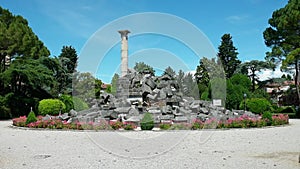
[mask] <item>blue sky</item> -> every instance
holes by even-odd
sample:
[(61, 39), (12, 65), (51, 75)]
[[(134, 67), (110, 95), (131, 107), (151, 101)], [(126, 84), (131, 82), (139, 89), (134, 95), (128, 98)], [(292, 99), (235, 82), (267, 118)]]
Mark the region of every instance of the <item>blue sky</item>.
[[(108, 37), (99, 37), (101, 31), (106, 26), (120, 18), (138, 13), (149, 12), (156, 12), (175, 16), (193, 25), (202, 32), (216, 50), (220, 43), (221, 36), (225, 33), (230, 33), (233, 38), (234, 44), (238, 49), (240, 60), (244, 61), (256, 59), (264, 60), (265, 52), (269, 50), (264, 44), (262, 33), (268, 25), (268, 20), (271, 16), (273, 11), (285, 6), (288, 0), (213, 0), (206, 1), (202, 0), (129, 0), (53, 0), (1, 0), (0, 5), (4, 8), (9, 9), (12, 13), (21, 15), (27, 19), (31, 28), (50, 50), (52, 56), (58, 56), (63, 45), (72, 45), (77, 51), (80, 57), (79, 67), (79, 71), (89, 71), (101, 79), (106, 82), (110, 82), (111, 76), (118, 70), (118, 66), (120, 62), (120, 43), (115, 43), (106, 51), (105, 56), (91, 56), (87, 59), (85, 59), (84, 51), (92, 40), (96, 37), (108, 41)], [(155, 59), (156, 63), (148, 63), (155, 67), (161, 63), (158, 69), (162, 69), (167, 65), (168, 61), (181, 60), (183, 64), (173, 69), (177, 70), (180, 68), (190, 71), (194, 70), (199, 62), (199, 58), (209, 54), (197, 55), (191, 48), (179, 40), (174, 38), (157, 34), (146, 33), (138, 35), (133, 32), (129, 35), (129, 54), (132, 61), (140, 61), (147, 60), (147, 55), (158, 54), (155, 56), (149, 56), (150, 60)], [(118, 29), (127, 29), (130, 25), (125, 23)], [(115, 36), (120, 39), (119, 35), (115, 30), (115, 34), (111, 34), (108, 36)], [(180, 26), (176, 27), (168, 28), (180, 31)], [(147, 23), (147, 20), (139, 21), (141, 23)], [(134, 63), (129, 62), (129, 66), (132, 67)], [(162, 57), (170, 58), (165, 61)], [(204, 42), (199, 40), (199, 45)]]

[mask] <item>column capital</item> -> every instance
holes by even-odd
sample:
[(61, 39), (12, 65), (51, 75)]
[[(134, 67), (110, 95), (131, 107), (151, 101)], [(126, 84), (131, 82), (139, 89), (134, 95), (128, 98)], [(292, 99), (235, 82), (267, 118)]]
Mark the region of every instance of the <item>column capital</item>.
[(128, 30), (120, 30), (118, 31), (121, 35), (121, 38), (126, 37), (126, 39), (129, 32), (130, 34), (130, 31)]

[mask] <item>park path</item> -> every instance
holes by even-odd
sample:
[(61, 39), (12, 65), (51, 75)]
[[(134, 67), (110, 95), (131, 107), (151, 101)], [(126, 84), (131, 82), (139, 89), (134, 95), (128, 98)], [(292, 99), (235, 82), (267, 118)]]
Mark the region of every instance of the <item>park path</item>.
[(241, 168), (250, 169), (261, 168), (292, 169), (300, 168), (299, 158), (300, 152), (300, 120), (290, 119), (290, 125), (279, 127), (271, 127), (259, 129), (241, 129), (219, 130), (189, 131), (169, 131), (165, 132), (157, 131), (143, 131), (121, 132), (103, 131), (99, 132), (81, 131), (33, 130), (28, 130), (11, 127), (11, 121), (0, 121), (0, 169), (17, 169), (22, 168), (27, 169), (46, 168), (44, 169), (67, 168), (76, 168), (80, 169), (85, 168), (142, 168), (205, 168), (209, 169), (220, 168)]

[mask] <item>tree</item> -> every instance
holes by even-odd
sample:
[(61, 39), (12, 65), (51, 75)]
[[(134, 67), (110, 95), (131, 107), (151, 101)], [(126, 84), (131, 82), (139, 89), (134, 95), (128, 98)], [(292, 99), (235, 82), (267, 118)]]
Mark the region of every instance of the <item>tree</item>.
[(115, 73), (111, 81), (111, 92), (112, 94), (116, 94), (117, 90), (117, 84), (119, 77), (120, 76), (116, 73)]
[(201, 98), (199, 96), (198, 87), (196, 82), (193, 78), (193, 75), (189, 73), (185, 75), (183, 79), (183, 94), (186, 96), (192, 97), (196, 99), (197, 99)]
[(263, 69), (274, 69), (274, 66), (269, 63), (265, 62), (267, 61), (252, 60), (248, 62), (246, 62), (244, 63), (239, 66), (240, 71), (239, 72), (244, 74), (250, 77), (252, 84), (252, 92), (256, 91), (255, 90), (255, 86), (256, 82), (259, 82), (257, 74), (259, 72)]
[(155, 70), (151, 66), (146, 64), (143, 62), (137, 62), (134, 67), (134, 71), (135, 70), (138, 72), (145, 72), (145, 71), (149, 72), (153, 75), (155, 75)]
[[(195, 75), (194, 75), (198, 84), (198, 91), (201, 98), (207, 100), (207, 99), (211, 99), (211, 91), (209, 86), (211, 86), (211, 81), (216, 78), (224, 79), (224, 83), (225, 81), (225, 77), (223, 68), (221, 64), (216, 63), (215, 59), (214, 58), (210, 59), (203, 57), (204, 58), (200, 59), (200, 63), (197, 67)], [(212, 86), (217, 85), (217, 83), (213, 83)]]
[(166, 74), (170, 76), (171, 78), (175, 79), (176, 75), (176, 72), (169, 66), (168, 66), (163, 73), (163, 75), (167, 75)]
[(183, 92), (183, 85), (185, 73), (184, 74), (183, 70), (179, 70), (178, 74), (176, 78), (176, 81), (179, 87), (179, 91), (182, 92)]
[[(71, 46), (63, 46), (62, 51), (61, 49), (61, 54), (58, 56), (59, 60), (60, 58), (63, 66), (64, 67), (65, 67), (68, 73), (72, 74), (72, 73), (76, 72), (78, 57), (76, 50)], [(61, 59), (61, 58), (65, 58), (66, 59)]]
[(17, 57), (23, 57), (37, 59), (37, 58), (50, 55), (49, 51), (32, 31), (32, 29), (28, 25), (28, 21), (19, 15), (15, 16), (7, 10), (0, 7), (0, 64), (0, 74), (4, 71), (6, 66), (8, 66), (10, 61)]
[(270, 25), (263, 33), (265, 41), (266, 46), (270, 47), (272, 49), (271, 52), (267, 52), (266, 60), (271, 61), (275, 63), (282, 63), (281, 67), (283, 70), (292, 67), (295, 71), (295, 81), (298, 101), (300, 100), (299, 81), (298, 82), (300, 65), (299, 66), (300, 56), (300, 27), (299, 23), (300, 19), (300, 0), (289, 0), (287, 5), (284, 7), (274, 11), (272, 15), (268, 22)]
[(231, 35), (229, 34), (224, 34), (221, 39), (222, 39), (221, 43), (222, 44), (218, 47), (219, 51), (217, 55), (218, 57), (218, 63), (222, 63), (226, 76), (227, 79), (231, 77), (234, 73), (236, 69), (241, 62), (242, 61), (238, 60), (237, 55), (238, 55), (237, 48), (234, 47)]
[[(9, 11), (0, 7), (0, 74), (7, 70), (13, 60), (17, 57), (27, 58), (32, 59), (37, 59), (41, 57), (47, 57), (51, 54), (49, 51), (33, 32), (29, 26), (27, 20), (20, 16), (19, 15), (15, 16)], [(3, 87), (3, 81), (0, 81), (0, 93), (5, 95)]]
[(91, 73), (87, 72), (83, 73), (77, 72), (75, 74), (74, 72), (73, 89), (73, 93), (72, 95), (79, 98), (88, 103), (91, 104), (93, 100), (99, 97), (102, 82), (98, 79), (93, 76), (92, 75)]
[(41, 99), (46, 98), (51, 98), (52, 96), (50, 93), (51, 87), (56, 82), (53, 76), (53, 72), (46, 67), (46, 66), (42, 64), (42, 58), (36, 60), (32, 59), (28, 59), (16, 58), (9, 68), (1, 74), (0, 78), (4, 83), (5, 98), (7, 98), (7, 104), (10, 109), (13, 116), (26, 115), (29, 111), (31, 107), (35, 108), (36, 103)]
[(240, 104), (243, 100), (244, 99), (244, 95), (245, 93), (248, 97), (250, 94), (249, 90), (251, 87), (251, 82), (247, 76), (248, 75), (240, 74), (234, 74), (231, 78), (227, 80), (227, 85), (226, 94), (227, 92), (226, 99), (226, 108), (229, 109), (240, 109)]
[(60, 69), (62, 70), (58, 72), (57, 77), (59, 83), (59, 87), (58, 89), (60, 93), (64, 93), (69, 94), (72, 92), (72, 85), (73, 73), (76, 72), (77, 62), (78, 58), (76, 50), (71, 46), (63, 46), (61, 53), (57, 58), (60, 65), (63, 69)]

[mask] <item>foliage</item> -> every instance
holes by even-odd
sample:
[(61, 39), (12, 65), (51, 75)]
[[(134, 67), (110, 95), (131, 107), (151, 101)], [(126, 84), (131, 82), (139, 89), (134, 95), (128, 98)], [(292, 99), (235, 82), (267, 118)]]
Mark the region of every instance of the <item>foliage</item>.
[[(262, 114), (263, 112), (270, 111), (272, 106), (271, 104), (267, 99), (263, 98), (249, 98), (251, 99), (246, 99), (246, 109), (254, 113), (258, 114)], [(242, 109), (244, 109), (244, 102), (241, 102), (240, 107)]]
[(61, 112), (64, 112), (66, 108), (65, 104), (60, 100), (58, 99), (44, 99), (40, 101), (38, 107), (39, 114), (44, 115), (48, 114), (51, 115), (57, 115)]
[(251, 82), (246, 75), (240, 74), (235, 74), (228, 80), (227, 81), (227, 86), (226, 93), (227, 91), (226, 98), (226, 108), (229, 109), (240, 109), (240, 104), (244, 99), (244, 95), (245, 93), (248, 97), (249, 95), (249, 89), (251, 85)]
[(242, 73), (250, 77), (252, 84), (252, 92), (256, 91), (255, 90), (255, 88), (256, 82), (260, 81), (258, 79), (257, 73), (258, 73), (263, 69), (273, 69), (275, 68), (273, 64), (265, 61), (253, 60), (251, 60), (251, 61), (243, 63), (238, 67), (239, 71), (238, 72)]
[(119, 75), (115, 73), (111, 81), (111, 92), (112, 94), (116, 94), (117, 90), (117, 84), (119, 77)]
[(125, 129), (123, 130), (133, 130), (137, 127), (133, 124), (129, 124), (131, 123), (127, 124), (124, 124), (123, 128)]
[(154, 120), (152, 116), (152, 114), (147, 112), (148, 113), (145, 113), (143, 118), (142, 119), (140, 123), (142, 131), (143, 130), (152, 130), (154, 127)]
[(0, 52), (0, 73), (3, 73), (9, 65), (10, 62), (16, 57), (24, 57), (34, 59), (41, 57), (47, 57), (51, 54), (49, 51), (33, 32), (31, 28), (28, 25), (28, 21), (21, 16), (17, 15), (17, 16), (14, 15), (9, 11), (0, 7), (0, 47), (1, 45)]
[(170, 76), (171, 78), (175, 79), (176, 75), (176, 72), (169, 66), (164, 70), (163, 75), (167, 75), (166, 74)]
[(111, 120), (110, 124), (111, 128), (115, 130), (117, 130), (121, 128), (123, 128), (123, 123), (119, 121), (113, 122)]
[(155, 70), (149, 65), (148, 65), (143, 62), (137, 62), (134, 67), (134, 70), (140, 73), (144, 72), (148, 72), (152, 74), (153, 75), (155, 75)]
[(92, 74), (87, 72), (85, 73), (76, 72), (73, 76), (74, 76), (73, 83), (73, 91), (72, 95), (78, 97), (83, 100), (87, 102), (87, 103), (91, 103), (92, 101), (92, 100), (96, 99), (96, 95), (99, 95), (99, 90), (100, 92), (101, 88), (100, 82), (102, 85), (102, 82), (94, 77)]
[(296, 113), (296, 110), (291, 106), (283, 106), (281, 107), (277, 107), (279, 108), (275, 109), (275, 113), (281, 113), (279, 114), (286, 113)]
[[(95, 95), (96, 99), (99, 99), (100, 97), (101, 92), (102, 88), (102, 84), (103, 84), (101, 80), (97, 79), (95, 79)], [(108, 94), (109, 93), (111, 92), (111, 86), (109, 85), (107, 85), (107, 90)], [(110, 90), (110, 92), (109, 92), (108, 91)]]
[(295, 77), (296, 75), (295, 81), (297, 93), (298, 101), (300, 100), (300, 95), (298, 79), (299, 77), (300, 46), (299, 44), (300, 38), (299, 33), (300, 29), (299, 25), (300, 15), (300, 0), (289, 0), (288, 4), (284, 7), (274, 11), (272, 15), (268, 22), (271, 25), (263, 33), (265, 41), (266, 46), (271, 47), (271, 52), (268, 52), (266, 58), (267, 60), (276, 64), (282, 63), (281, 69), (285, 70), (289, 70), (291, 67), (295, 72)]
[(27, 119), (26, 120), (26, 125), (30, 124), (28, 123), (36, 122), (37, 120), (37, 119), (34, 112), (32, 110), (28, 115)]
[(198, 87), (196, 82), (193, 78), (193, 75), (189, 73), (185, 75), (182, 80), (182, 91), (185, 96), (194, 97), (196, 99), (200, 98), (199, 97)]
[(238, 60), (237, 55), (238, 55), (237, 48), (234, 47), (231, 35), (229, 34), (225, 34), (220, 38), (222, 39), (221, 44), (218, 48), (219, 49), (218, 56), (218, 62), (222, 63), (227, 78), (229, 78), (233, 75), (236, 70), (238, 66), (241, 62), (242, 61)]
[(65, 104), (66, 108), (64, 112), (68, 112), (66, 113), (70, 112), (70, 110), (74, 109), (74, 105), (72, 96), (68, 95), (62, 95), (59, 97), (59, 101), (60, 100)]
[(171, 130), (190, 130), (191, 129), (191, 125), (187, 123), (179, 123), (177, 124), (172, 124), (170, 128), (168, 129)]
[(10, 110), (7, 106), (7, 101), (6, 97), (0, 96), (0, 119), (8, 119), (12, 117), (11, 112), (10, 114)]
[(272, 113), (269, 111), (267, 111), (263, 113), (262, 118), (263, 119), (265, 119), (267, 123), (267, 125), (271, 125), (272, 123)]
[(81, 99), (81, 98), (74, 96), (73, 98), (74, 110), (79, 111), (85, 110), (89, 108), (88, 104)]
[(167, 130), (171, 128), (171, 124), (160, 124), (159, 127), (161, 130)]

